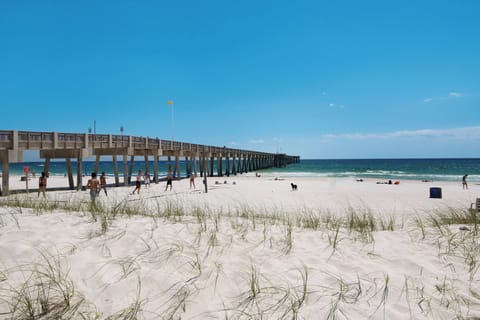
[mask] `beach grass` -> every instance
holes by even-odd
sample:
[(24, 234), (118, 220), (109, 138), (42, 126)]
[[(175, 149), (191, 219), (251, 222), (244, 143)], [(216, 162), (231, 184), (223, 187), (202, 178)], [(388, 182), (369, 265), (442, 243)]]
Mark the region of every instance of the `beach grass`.
[[(0, 228), (12, 223), (22, 228), (18, 217), (29, 212), (39, 215), (62, 211), (79, 213), (95, 225), (98, 232), (92, 235), (104, 241), (100, 251), (106, 260), (105, 267), (120, 269), (116, 282), (137, 278), (136, 298), (121, 309), (108, 314), (98, 311), (93, 301), (88, 301), (69, 276), (68, 268), (62, 255), (53, 255), (47, 251), (40, 252), (41, 261), (0, 271), (0, 310), (13, 319), (65, 318), (104, 319), (140, 319), (145, 318), (180, 319), (191, 310), (195, 297), (201, 294), (211, 280), (216, 296), (223, 293), (217, 286), (228, 277), (224, 267), (229, 262), (223, 259), (230, 248), (240, 241), (252, 251), (269, 250), (286, 260), (300, 249), (295, 241), (306, 233), (325, 240), (325, 244), (333, 249), (332, 255), (342, 255), (341, 247), (355, 246), (359, 248), (376, 242), (379, 232), (393, 233), (403, 231), (395, 216), (379, 214), (365, 207), (347, 207), (342, 215), (320, 210), (304, 210), (291, 214), (281, 208), (259, 209), (245, 204), (233, 209), (211, 209), (207, 206), (188, 207), (179, 200), (156, 200), (153, 206), (140, 200), (134, 203), (125, 201), (93, 204), (81, 199), (37, 199), (18, 196), (0, 199), (0, 206), (8, 208), (9, 213), (0, 217)], [(347, 280), (341, 273), (329, 275), (331, 286), (311, 282), (312, 268), (305, 266), (295, 269), (298, 276), (293, 283), (270, 274), (262, 273), (262, 265), (250, 261), (245, 267), (235, 295), (222, 296), (222, 308), (210, 311), (210, 317), (229, 319), (303, 319), (315, 302), (324, 305), (321, 314), (327, 319), (351, 318), (351, 307), (361, 305), (369, 310), (369, 317), (388, 319), (388, 308), (392, 301), (396, 278), (401, 277), (408, 313), (433, 318), (441, 311), (459, 318), (468, 318), (470, 306), (480, 299), (479, 290), (472, 286), (468, 291), (458, 289), (455, 280), (450, 276), (441, 276), (434, 286), (424, 285), (421, 274), (416, 278), (403, 275), (366, 275)], [(468, 271), (468, 282), (478, 281), (479, 258), (478, 220), (475, 212), (450, 208), (421, 216), (412, 217), (406, 224), (419, 235), (418, 239), (438, 250), (438, 255), (444, 258), (448, 267), (454, 261), (462, 261)], [(142, 269), (145, 264), (157, 266), (166, 270), (174, 269), (181, 276), (162, 292), (160, 308), (152, 308), (153, 302), (142, 295)], [(141, 219), (149, 224), (149, 231), (138, 240), (142, 250), (121, 257), (114, 256), (110, 247), (128, 235), (128, 231), (119, 229), (118, 222), (123, 219)], [(160, 224), (170, 224), (193, 231), (187, 239), (175, 237), (159, 243), (158, 230)], [(22, 281), (14, 280), (15, 276), (22, 275)]]

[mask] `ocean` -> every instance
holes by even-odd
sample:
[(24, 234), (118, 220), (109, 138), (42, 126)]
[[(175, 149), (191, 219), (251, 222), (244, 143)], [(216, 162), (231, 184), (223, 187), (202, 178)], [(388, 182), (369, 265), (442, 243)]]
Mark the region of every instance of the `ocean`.
[[(293, 164), (283, 168), (273, 168), (259, 171), (259, 173), (267, 176), (282, 177), (336, 177), (369, 178), (383, 180), (389, 179), (396, 180), (420, 180), (443, 181), (461, 181), (463, 174), (468, 174), (468, 182), (480, 183), (480, 159), (467, 158), (469, 159), (365, 159), (315, 160), (302, 160), (297, 164)], [(10, 164), (10, 175), (22, 175), (24, 166), (28, 166), (37, 174), (43, 171), (44, 162), (27, 162)], [(64, 161), (51, 161), (50, 166), (50, 175), (61, 176), (66, 175), (66, 166)], [(108, 176), (113, 176), (113, 161), (99, 161), (99, 172), (105, 171)], [(89, 175), (94, 169), (95, 161), (83, 161), (83, 171)], [(159, 161), (159, 176), (166, 176), (168, 169), (168, 161)], [(145, 171), (144, 161), (134, 161), (134, 174), (139, 170)], [(186, 175), (186, 161), (180, 161), (180, 171), (182, 176)], [(118, 162), (120, 177), (123, 173), (123, 161)], [(76, 163), (72, 161), (72, 165), (75, 175)], [(153, 162), (150, 162), (150, 172), (153, 172)], [(213, 173), (217, 173), (216, 166)]]

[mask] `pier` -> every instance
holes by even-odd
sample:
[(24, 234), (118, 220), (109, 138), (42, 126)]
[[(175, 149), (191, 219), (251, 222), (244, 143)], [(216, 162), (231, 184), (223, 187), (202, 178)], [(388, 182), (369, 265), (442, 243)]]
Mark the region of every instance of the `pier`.
[[(2, 183), (0, 192), (2, 196), (9, 195), (9, 164), (23, 162), (23, 152), (27, 150), (39, 150), (41, 159), (45, 161), (44, 171), (48, 174), (50, 159), (65, 159), (70, 189), (81, 189), (83, 172), (82, 164), (84, 159), (95, 157), (96, 161), (94, 171), (98, 173), (98, 166), (101, 156), (111, 156), (114, 167), (115, 185), (120, 187), (120, 182), (118, 162), (120, 157), (122, 162), (123, 184), (129, 186), (135, 157), (143, 157), (145, 161), (145, 172), (152, 172), (148, 162), (153, 158), (153, 181), (158, 184), (159, 178), (158, 164), (160, 157), (167, 158), (168, 162), (168, 171), (175, 177), (180, 176), (179, 161), (183, 156), (186, 164), (186, 174), (214, 176), (214, 165), (216, 161), (216, 176), (228, 176), (275, 167), (282, 167), (300, 161), (300, 157), (276, 153), (269, 153), (205, 145), (146, 137), (105, 134), (73, 133), (14, 131), (0, 130), (0, 160), (2, 164)], [(72, 172), (72, 159), (76, 161), (77, 171), (76, 184)]]

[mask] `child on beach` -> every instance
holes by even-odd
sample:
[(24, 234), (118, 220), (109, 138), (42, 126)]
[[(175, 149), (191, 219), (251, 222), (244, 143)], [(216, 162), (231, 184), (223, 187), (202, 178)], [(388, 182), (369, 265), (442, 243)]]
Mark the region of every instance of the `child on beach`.
[(192, 184), (194, 189), (195, 189), (195, 176), (192, 172), (190, 175), (190, 189), (192, 188)]
[(98, 197), (99, 193), (99, 182), (97, 178), (97, 175), (94, 171), (91, 175), (91, 179), (88, 180), (87, 184), (87, 188), (91, 189), (90, 190), (90, 196), (92, 203), (95, 203), (95, 199)]
[(106, 196), (108, 196), (106, 188), (106, 177), (105, 172), (102, 172), (101, 176), (100, 177), (100, 187), (99, 191), (100, 193), (102, 189), (104, 191)]
[(46, 190), (47, 182), (47, 178), (45, 172), (42, 172), (40, 178), (39, 176), (39, 181), (38, 198), (40, 195), (41, 192), (45, 198), (46, 196), (45, 192)]
[(132, 193), (132, 195), (136, 193), (135, 192), (136, 190), (138, 195), (139, 194), (141, 186), (142, 171), (140, 170), (139, 170), (137, 175), (136, 178), (136, 186)]

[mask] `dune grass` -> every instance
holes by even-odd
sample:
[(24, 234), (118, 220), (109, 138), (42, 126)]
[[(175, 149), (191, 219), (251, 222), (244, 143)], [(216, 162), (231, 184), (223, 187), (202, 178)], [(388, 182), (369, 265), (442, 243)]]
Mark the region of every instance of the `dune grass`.
[[(1, 216), (0, 227), (12, 222), (21, 227), (17, 216), (23, 214), (27, 208), (37, 215), (58, 211), (79, 212), (99, 227), (95, 236), (105, 240), (100, 250), (105, 258), (120, 271), (117, 281), (138, 277), (137, 298), (121, 310), (105, 315), (97, 311), (93, 301), (88, 301), (75, 287), (61, 256), (53, 256), (46, 252), (40, 253), (43, 260), (12, 269), (0, 271), (0, 311), (9, 318), (16, 319), (69, 318), (74, 319), (179, 319), (190, 310), (192, 301), (211, 281), (214, 292), (226, 275), (222, 256), (235, 241), (243, 241), (254, 249), (260, 247), (275, 251), (286, 259), (296, 251), (296, 240), (300, 232), (311, 232), (319, 237), (324, 237), (334, 254), (344, 246), (355, 244), (373, 244), (378, 231), (395, 232), (401, 228), (395, 216), (379, 215), (366, 208), (347, 207), (343, 214), (336, 215), (328, 211), (302, 210), (291, 215), (281, 209), (261, 210), (245, 205), (233, 209), (213, 210), (205, 206), (187, 207), (179, 201), (156, 201), (152, 204), (122, 201), (95, 205), (76, 199), (39, 200), (28, 198), (14, 197), (6, 201), (0, 199), (0, 206), (7, 207), (12, 212)], [(388, 309), (392, 296), (392, 278), (399, 276), (404, 278), (403, 292), (410, 315), (421, 314), (432, 319), (439, 308), (460, 318), (468, 316), (472, 301), (480, 300), (480, 291), (474, 286), (468, 290), (469, 299), (465, 298), (465, 290), (459, 290), (453, 280), (444, 276), (434, 287), (428, 287), (418, 278), (387, 274), (364, 279), (346, 280), (341, 274), (332, 276), (332, 284), (326, 285), (312, 284), (310, 278), (312, 270), (307, 267), (297, 269), (298, 281), (294, 283), (261, 272), (261, 266), (251, 262), (238, 284), (239, 295), (224, 297), (223, 309), (210, 312), (212, 318), (237, 319), (300, 319), (312, 304), (321, 303), (325, 319), (353, 318), (349, 311), (353, 305), (367, 305), (370, 309), (370, 317), (388, 319)], [(417, 239), (431, 244), (446, 261), (463, 261), (468, 270), (469, 282), (478, 281), (479, 258), (478, 223), (476, 213), (467, 210), (450, 209), (414, 217), (407, 225), (419, 235)], [(141, 286), (142, 263), (166, 266), (172, 265), (184, 277), (162, 293), (162, 303), (156, 310), (152, 310), (152, 303), (142, 296)], [(109, 230), (120, 218), (146, 217), (151, 224), (150, 232), (141, 236), (142, 250), (135, 255), (113, 258), (107, 243), (118, 241), (126, 234), (124, 230)], [(189, 241), (180, 239), (158, 243), (153, 236), (160, 222), (185, 225), (195, 231)], [(20, 274), (22, 281), (12, 280)]]

